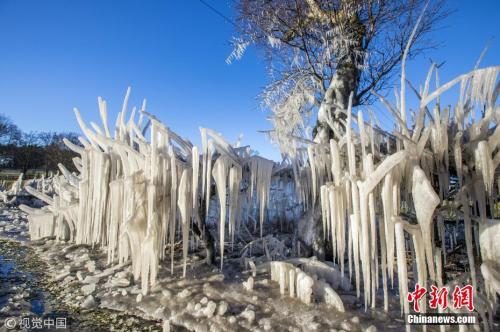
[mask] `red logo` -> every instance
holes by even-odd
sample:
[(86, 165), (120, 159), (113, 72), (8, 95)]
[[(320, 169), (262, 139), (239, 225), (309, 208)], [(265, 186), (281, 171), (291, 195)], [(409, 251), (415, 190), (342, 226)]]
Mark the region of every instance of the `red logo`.
[(407, 298), (410, 303), (413, 302), (414, 311), (416, 312), (420, 312), (419, 303), (418, 301), (427, 293), (427, 291), (425, 287), (419, 287), (421, 286), (417, 283), (415, 287), (415, 291), (413, 292), (408, 294)]
[(443, 309), (446, 309), (448, 306), (448, 298), (447, 300), (448, 293), (448, 289), (445, 287), (439, 288), (433, 285), (432, 284), (431, 289), (432, 289), (430, 293), (431, 298), (429, 302), (430, 308), (435, 309), (439, 308), (438, 307), (438, 306)]
[(467, 307), (469, 311), (473, 311), (474, 310), (473, 299), (473, 288), (471, 285), (467, 285), (463, 287), (456, 286), (454, 291), (453, 292), (453, 308), (458, 309), (462, 307)]
[[(465, 307), (470, 311), (474, 311), (473, 298), (473, 289), (472, 285), (467, 285), (463, 287), (456, 286), (452, 294), (453, 302), (453, 308), (458, 309)], [(448, 298), (449, 292), (447, 287), (443, 287), (439, 288), (432, 284), (431, 287), (429, 305), (431, 309), (439, 309), (437, 308), (446, 309), (448, 306)], [(413, 308), (415, 312), (420, 312), (419, 300), (423, 298), (427, 292), (426, 288), (417, 283), (414, 292), (408, 293), (407, 299), (411, 304), (413, 301)]]

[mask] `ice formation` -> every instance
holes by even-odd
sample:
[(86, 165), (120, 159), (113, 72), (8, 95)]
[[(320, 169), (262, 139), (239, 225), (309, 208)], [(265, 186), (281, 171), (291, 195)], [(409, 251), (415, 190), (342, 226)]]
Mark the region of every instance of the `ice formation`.
[[(26, 191), (48, 204), (41, 210), (22, 207), (29, 214), (30, 232), (33, 239), (50, 236), (61, 240), (107, 248), (108, 264), (122, 264), (130, 260), (135, 280), (141, 280), (143, 294), (147, 294), (149, 286), (154, 286), (160, 262), (166, 258), (169, 250), (172, 270), (176, 240), (181, 239), (185, 274), (189, 244), (193, 237), (192, 224), (197, 223), (199, 229), (204, 228), (205, 220), (201, 220), (198, 208), (206, 208), (205, 219), (209, 219), (209, 210), (214, 182), (219, 203), (220, 216), (218, 226), (221, 269), (223, 265), (226, 234), (233, 240), (242, 217), (241, 208), (249, 210), (254, 203), (251, 199), (244, 205), (240, 192), (244, 170), (251, 180), (249, 196), (256, 192), (256, 202), (260, 207), (260, 223), (262, 228), (269, 202), (269, 194), (274, 162), (260, 157), (251, 156), (246, 148), (234, 147), (213, 130), (202, 128), (202, 153), (187, 140), (183, 139), (146, 111), (144, 102), (137, 119), (134, 108), (127, 121), (128, 100), (130, 92), (128, 89), (121, 112), (117, 116), (115, 131), (113, 137), (108, 122), (106, 103), (102, 98), (98, 99), (102, 126), (92, 122), (89, 128), (75, 108), (75, 114), (84, 136), (79, 138), (81, 146), (65, 141), (68, 147), (80, 156), (74, 159), (78, 174), (71, 173), (60, 164), (61, 175), (54, 177), (55, 194), (47, 195), (42, 187), (27, 186)], [(20, 190), (23, 178), (19, 178), (10, 191)], [(145, 138), (149, 130), (150, 138)]]
[[(295, 266), (292, 262), (276, 261), (270, 261), (270, 272), (271, 280), (278, 282), (280, 287), (280, 293), (293, 298), (297, 297), (298, 299), (306, 304), (310, 304), (316, 301), (321, 301), (341, 312), (345, 311), (343, 302), (340, 297), (328, 282), (313, 272), (306, 272), (300, 268)], [(312, 264), (309, 262), (304, 262), (305, 265)], [(310, 269), (315, 270), (314, 267), (309, 266)], [(321, 267), (317, 270), (321, 271)]]
[[(110, 266), (130, 261), (135, 280), (140, 280), (144, 294), (154, 285), (160, 263), (170, 258), (172, 272), (177, 242), (182, 241), (183, 275), (189, 274), (186, 268), (190, 242), (198, 231), (215, 225), (221, 269), (228, 242), (232, 248), (239, 234), (252, 237), (241, 249), (242, 262), (252, 267), (253, 277), (258, 272), (255, 263), (270, 262), (271, 279), (279, 283), (281, 293), (308, 303), (319, 299), (342, 311), (343, 306), (336, 290), (346, 291), (354, 286), (357, 297), (362, 297), (366, 308), (377, 305), (378, 287), (383, 286), (383, 308), (388, 311), (388, 288), (393, 286), (397, 274), (402, 313), (410, 310), (406, 298), (412, 282), (442, 284), (442, 270), (447, 254), (456, 245), (456, 227), (445, 227), (463, 219), (469, 268), (467, 275), (476, 290), (485, 290), (489, 296), (485, 303), (495, 303), (500, 287), (499, 249), (497, 243), (499, 189), (500, 139), (498, 98), (500, 87), (497, 78), (500, 67), (476, 69), (430, 91), (430, 80), (436, 68), (432, 65), (423, 88), (416, 92), (420, 104), (412, 122), (407, 120), (404, 81), (396, 106), (381, 97), (397, 124), (392, 134), (381, 130), (360, 111), (353, 116), (352, 101), (346, 110), (345, 133), (338, 132), (327, 144), (307, 141), (307, 147), (289, 144), (293, 156), (279, 164), (252, 154), (249, 148), (229, 144), (219, 133), (207, 128), (200, 128), (202, 145), (200, 149), (178, 135), (145, 110), (145, 102), (139, 113), (139, 120), (134, 112), (127, 118), (128, 92), (112, 135), (104, 100), (98, 99), (102, 125), (87, 126), (76, 109), (75, 115), (85, 137), (80, 137), (81, 147), (66, 141), (66, 145), (80, 156), (73, 160), (78, 171), (74, 175), (61, 165), (61, 173), (53, 178), (53, 193), (49, 194), (40, 185), (27, 186), (27, 191), (48, 204), (42, 209), (22, 208), (29, 213), (30, 232), (33, 239), (50, 236), (66, 241), (106, 248)], [(291, 250), (275, 235), (266, 234), (266, 221), (296, 220), (302, 217), (306, 227), (298, 231)], [(317, 238), (331, 246), (332, 264), (299, 258)], [(460, 86), (459, 100), (454, 108), (441, 108), (440, 95), (455, 86)], [(479, 246), (482, 264), (476, 269), (475, 252)], [(407, 272), (407, 262), (415, 263), (416, 276)], [(20, 190), (18, 184), (10, 190)]]

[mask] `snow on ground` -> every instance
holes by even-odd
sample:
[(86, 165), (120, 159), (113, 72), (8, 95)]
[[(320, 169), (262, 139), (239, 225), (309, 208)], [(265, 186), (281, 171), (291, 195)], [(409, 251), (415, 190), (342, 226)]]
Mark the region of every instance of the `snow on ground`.
[(145, 320), (139, 317), (105, 309), (94, 309), (82, 311), (78, 305), (75, 306), (60, 300), (74, 289), (61, 287), (61, 283), (50, 277), (44, 255), (38, 255), (32, 246), (28, 243), (27, 222), (24, 213), (15, 207), (8, 207), (2, 204), (0, 210), (0, 331), (7, 331), (6, 322), (13, 319), (17, 322), (14, 330), (28, 331), (19, 327), (21, 319), (26, 319), (30, 322), (35, 319), (63, 319), (68, 329), (56, 329), (60, 331), (152, 331), (161, 330), (161, 322)]
[(16, 240), (25, 241), (29, 240), (28, 222), (26, 218), (26, 213), (25, 213), (14, 206), (9, 206), (1, 203), (0, 208), (0, 234), (2, 238), (6, 238)]
[[(170, 271), (170, 264), (165, 263), (159, 271), (158, 282), (146, 296), (141, 295), (140, 282), (133, 282), (129, 264), (106, 267), (106, 255), (104, 251), (94, 250), (89, 246), (59, 243), (52, 239), (44, 239), (31, 242), (27, 238), (27, 224), (25, 214), (16, 208), (0, 205), (0, 238), (19, 241), (21, 246), (29, 248), (34, 256), (46, 263), (45, 275), (49, 277), (53, 293), (58, 293), (57, 300), (69, 308), (79, 308), (81, 313), (110, 309), (129, 315), (136, 315), (147, 320), (162, 321), (164, 330), (178, 330), (183, 328), (196, 331), (385, 331), (404, 329), (404, 321), (399, 312), (399, 299), (394, 292), (391, 298), (389, 314), (379, 308), (364, 310), (364, 305), (356, 297), (354, 292), (339, 292), (346, 308), (346, 313), (340, 313), (325, 304), (316, 303), (308, 305), (280, 293), (279, 284), (270, 280), (269, 271), (260, 269), (254, 278), (254, 288), (248, 286), (252, 272), (245, 269), (237, 253), (228, 252), (223, 272), (214, 266), (207, 266), (201, 253), (190, 253), (186, 278), (182, 278), (182, 257), (176, 257), (173, 276)], [(18, 315), (31, 311), (31, 305), (18, 295), (21, 311), (13, 311), (12, 305), (3, 310)], [(151, 328), (160, 330), (159, 326)]]

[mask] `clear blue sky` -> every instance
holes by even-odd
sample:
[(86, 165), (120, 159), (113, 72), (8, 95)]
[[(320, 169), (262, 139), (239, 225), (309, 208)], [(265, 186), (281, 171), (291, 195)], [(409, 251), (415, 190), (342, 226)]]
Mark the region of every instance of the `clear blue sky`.
[[(132, 86), (131, 104), (139, 106), (143, 98), (148, 99), (148, 110), (181, 135), (199, 144), (198, 126), (209, 127), (221, 133), (233, 143), (243, 131), (243, 144), (249, 144), (264, 156), (278, 159), (279, 153), (258, 130), (269, 128), (265, 113), (259, 111), (256, 96), (268, 80), (262, 59), (251, 48), (242, 59), (228, 66), (224, 61), (232, 49), (228, 42), (234, 34), (233, 27), (197, 0), (174, 1), (164, 0), (130, 1), (50, 0), (0, 0), (0, 111), (11, 118), (23, 130), (79, 131), (72, 111), (72, 107), (78, 107), (86, 120), (98, 120), (97, 96), (103, 96), (108, 102), (108, 108), (112, 117), (119, 111), (127, 86)], [(410, 64), (408, 75), (413, 82), (420, 82), (424, 77), (431, 57), (437, 62), (448, 61), (441, 71), (442, 81), (471, 69), (487, 41), (494, 37), (483, 65), (500, 64), (500, 30), (499, 25), (500, 1), (462, 1), (450, 1), (458, 11), (447, 19), (443, 28), (434, 34), (443, 45)], [(229, 1), (205, 0), (227, 16), (234, 17)], [(382, 124), (388, 126), (387, 119), (381, 115)]]

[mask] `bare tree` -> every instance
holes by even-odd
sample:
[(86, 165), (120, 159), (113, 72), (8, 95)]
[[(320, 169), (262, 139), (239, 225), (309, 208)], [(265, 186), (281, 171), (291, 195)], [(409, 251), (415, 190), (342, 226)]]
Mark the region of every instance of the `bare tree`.
[(8, 145), (15, 144), (19, 143), (22, 137), (22, 133), (20, 129), (6, 116), (0, 113), (0, 144)]
[[(294, 139), (305, 137), (304, 118), (318, 110), (318, 120), (313, 132), (314, 141), (325, 142), (341, 134), (351, 91), (353, 95), (353, 106), (373, 102), (373, 93), (390, 87), (391, 79), (401, 63), (407, 42), (418, 17), (426, 4), (426, 0), (239, 0), (236, 6), (238, 14), (237, 25), (240, 37), (234, 39), (235, 48), (228, 61), (241, 56), (248, 45), (254, 44), (264, 51), (272, 81), (262, 92), (263, 106), (271, 110), (274, 129), (271, 133), (286, 155), (286, 146)], [(435, 0), (428, 6), (415, 34), (408, 56), (410, 58), (435, 45), (429, 38), (429, 34), (448, 13), (444, 6), (444, 0)]]
[(42, 151), (40, 147), (39, 134), (32, 131), (27, 133), (23, 133), (22, 138), (16, 151), (15, 156), (15, 165), (21, 169), (22, 173), (26, 174), (28, 170), (32, 169), (40, 165), (40, 161), (42, 158)]
[(78, 139), (78, 134), (70, 132), (66, 133), (48, 132), (40, 132), (38, 135), (38, 139), (44, 152), (43, 157), (43, 166), (47, 176), (49, 171), (57, 171), (59, 163), (63, 164), (71, 171), (76, 171), (72, 159), (77, 156), (77, 155), (66, 146), (63, 141), (65, 138), (75, 145), (81, 145)]

